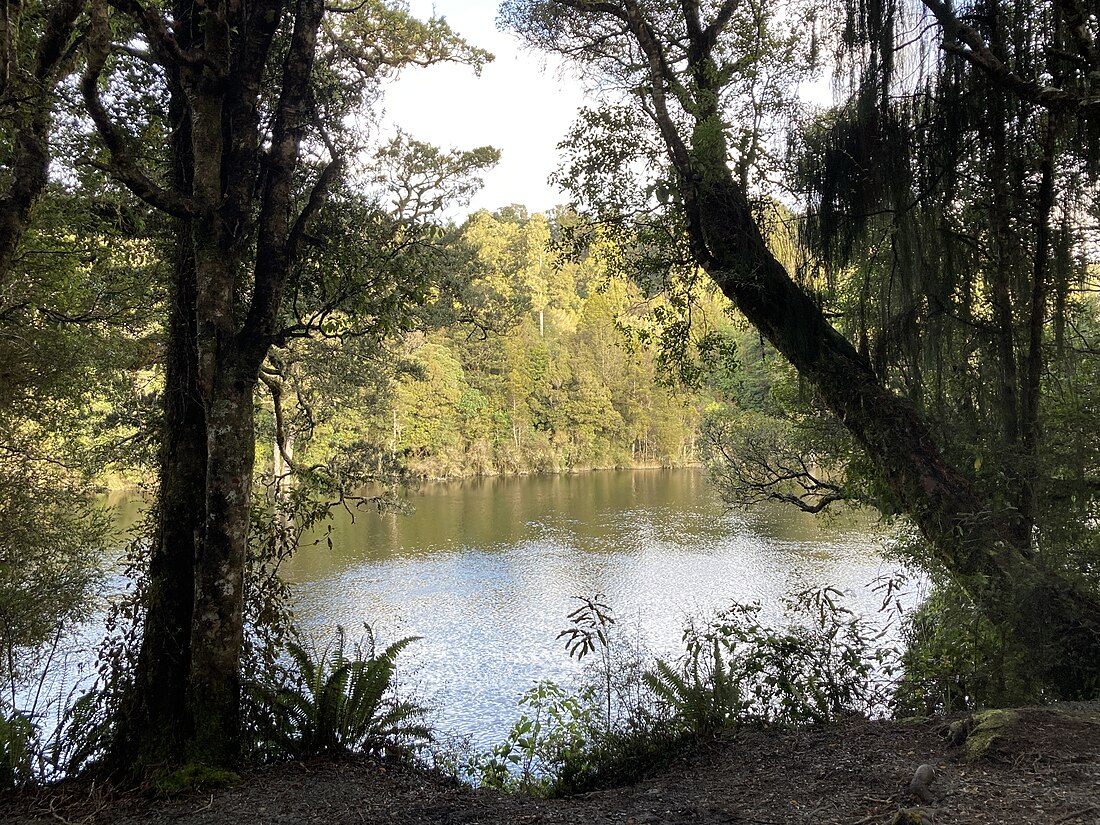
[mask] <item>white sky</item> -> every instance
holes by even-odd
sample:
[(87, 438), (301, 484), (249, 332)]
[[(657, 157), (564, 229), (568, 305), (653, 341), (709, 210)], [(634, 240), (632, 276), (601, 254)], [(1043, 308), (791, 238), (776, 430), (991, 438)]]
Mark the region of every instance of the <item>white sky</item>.
[(446, 148), (468, 149), (489, 144), (502, 150), (502, 160), (485, 178), (485, 186), (467, 210), (493, 209), (519, 202), (532, 211), (544, 211), (567, 200), (566, 196), (548, 185), (547, 176), (558, 166), (557, 146), (570, 126), (583, 99), (580, 84), (566, 77), (543, 56), (521, 50), (514, 36), (497, 31), (495, 24), (498, 0), (409, 0), (410, 10), (418, 18), (427, 19), (434, 10), (471, 44), (489, 50), (497, 57), (477, 78), (469, 67), (444, 65), (410, 69), (386, 91), (387, 121), (404, 129), (413, 137)]

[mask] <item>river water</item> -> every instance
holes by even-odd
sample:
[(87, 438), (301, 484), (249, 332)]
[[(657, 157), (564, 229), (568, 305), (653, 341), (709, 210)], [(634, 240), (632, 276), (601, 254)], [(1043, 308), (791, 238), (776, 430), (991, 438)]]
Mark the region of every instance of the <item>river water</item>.
[(763, 507), (747, 512), (730, 512), (699, 470), (637, 470), (570, 475), (488, 479), (427, 485), (407, 495), (415, 509), (412, 515), (340, 512), (333, 523), (331, 549), (324, 542), (303, 549), (283, 570), (295, 590), (297, 615), (304, 630), (323, 642), (338, 623), (353, 637), (369, 621), (384, 643), (409, 634), (424, 637), (402, 655), (403, 684), (435, 705), (438, 729), (468, 735), (480, 748), (500, 740), (518, 714), (517, 696), (539, 679), (550, 678), (568, 684), (578, 671), (557, 637), (579, 597), (600, 594), (616, 613), (619, 631), (643, 639), (650, 650), (669, 656), (677, 650), (684, 618), (706, 614), (737, 600), (759, 600), (774, 617), (785, 594), (829, 584), (852, 593), (847, 606), (869, 615), (881, 601), (868, 585), (894, 568), (880, 556), (885, 540), (868, 517), (854, 514), (826, 525), (787, 508)]

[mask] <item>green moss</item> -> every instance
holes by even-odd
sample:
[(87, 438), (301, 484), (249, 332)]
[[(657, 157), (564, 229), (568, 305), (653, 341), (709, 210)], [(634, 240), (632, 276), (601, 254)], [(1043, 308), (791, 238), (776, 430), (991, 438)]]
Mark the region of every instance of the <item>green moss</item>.
[(200, 788), (208, 789), (230, 786), (240, 781), (239, 775), (232, 771), (196, 762), (190, 762), (176, 770), (162, 776), (155, 781), (154, 786), (157, 793), (168, 796), (172, 796)]
[(930, 821), (923, 811), (916, 809), (903, 809), (898, 811), (890, 821), (889, 825), (925, 825)]
[(967, 762), (972, 762), (983, 757), (995, 741), (1005, 735), (1019, 720), (1019, 713), (1013, 710), (990, 710), (975, 714), (972, 718), (973, 724), (965, 742), (965, 754)]

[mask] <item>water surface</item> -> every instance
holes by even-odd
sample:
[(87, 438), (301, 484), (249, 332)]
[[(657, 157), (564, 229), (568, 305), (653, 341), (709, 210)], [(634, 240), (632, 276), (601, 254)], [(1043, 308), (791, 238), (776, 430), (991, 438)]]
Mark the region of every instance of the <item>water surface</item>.
[(516, 696), (542, 677), (568, 682), (577, 671), (557, 636), (580, 595), (603, 594), (628, 633), (643, 635), (650, 649), (667, 654), (677, 650), (684, 618), (728, 606), (732, 600), (760, 600), (774, 616), (784, 594), (827, 584), (854, 592), (848, 606), (869, 614), (880, 602), (867, 584), (892, 569), (879, 556), (883, 541), (868, 517), (855, 515), (823, 527), (819, 521), (786, 508), (759, 508), (747, 513), (730, 512), (698, 470), (651, 470), (491, 479), (428, 485), (408, 495), (416, 510), (413, 514), (340, 513), (333, 524), (331, 549), (324, 543), (301, 550), (283, 571), (294, 585), (298, 615), (303, 627), (321, 636), (338, 623), (353, 632), (369, 621), (386, 641), (408, 634), (425, 637), (405, 653), (407, 680), (441, 708), (437, 722), (442, 729), (469, 735), (482, 747), (500, 740), (517, 714)]

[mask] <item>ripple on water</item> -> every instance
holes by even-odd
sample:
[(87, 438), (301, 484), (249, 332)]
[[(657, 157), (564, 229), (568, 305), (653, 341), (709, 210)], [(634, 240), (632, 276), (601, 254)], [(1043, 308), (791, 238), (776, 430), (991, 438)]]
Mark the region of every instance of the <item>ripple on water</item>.
[[(327, 565), (303, 558), (290, 566), (302, 622), (319, 629), (341, 623), (351, 628), (368, 619), (389, 639), (410, 634), (423, 636), (402, 662), (408, 681), (440, 707), (437, 723), (444, 729), (469, 735), (481, 748), (500, 740), (518, 715), (516, 697), (540, 678), (568, 682), (579, 672), (557, 637), (578, 597), (601, 593), (616, 612), (623, 635), (643, 635), (651, 650), (668, 655), (677, 652), (684, 619), (728, 606), (730, 602), (760, 600), (773, 617), (783, 594), (827, 584), (858, 592), (852, 602), (868, 612), (878, 601), (863, 587), (881, 572), (877, 537), (862, 524), (821, 531), (814, 523), (773, 510), (733, 514), (689, 472), (653, 475), (634, 485), (630, 473), (571, 478), (556, 484), (540, 480), (513, 481), (505, 485), (453, 486), (418, 501), (418, 513), (400, 520), (361, 520), (354, 529), (337, 529), (340, 541)], [(461, 523), (464, 534), (446, 532)]]

